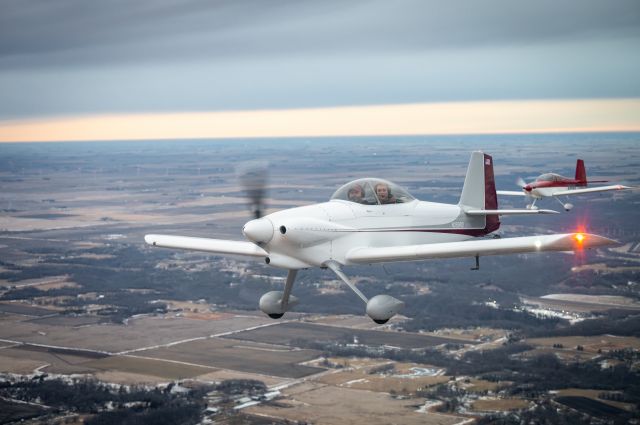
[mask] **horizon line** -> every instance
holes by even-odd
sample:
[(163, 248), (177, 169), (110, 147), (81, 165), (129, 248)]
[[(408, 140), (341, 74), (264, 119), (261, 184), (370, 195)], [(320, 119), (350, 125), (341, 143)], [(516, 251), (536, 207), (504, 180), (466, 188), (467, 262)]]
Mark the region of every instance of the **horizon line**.
[(159, 140), (251, 139), (341, 137), (482, 135), (568, 133), (620, 133), (640, 131), (640, 98), (620, 99), (550, 100), (520, 100), (420, 103), (314, 108), (248, 110), (240, 111), (132, 113), (99, 114), (50, 118), (34, 118), (0, 121), (0, 143), (77, 142), (101, 142)]

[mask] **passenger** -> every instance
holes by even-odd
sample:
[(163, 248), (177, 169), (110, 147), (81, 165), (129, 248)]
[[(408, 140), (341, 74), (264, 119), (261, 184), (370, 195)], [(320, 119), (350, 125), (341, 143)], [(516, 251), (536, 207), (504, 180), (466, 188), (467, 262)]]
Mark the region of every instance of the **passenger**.
[(375, 189), (376, 195), (381, 204), (388, 204), (397, 203), (397, 199), (390, 193), (388, 185), (385, 183), (379, 183), (375, 185)]
[(348, 199), (353, 202), (360, 203), (364, 203), (364, 191), (361, 185), (357, 184), (355, 184), (349, 189), (348, 194)]

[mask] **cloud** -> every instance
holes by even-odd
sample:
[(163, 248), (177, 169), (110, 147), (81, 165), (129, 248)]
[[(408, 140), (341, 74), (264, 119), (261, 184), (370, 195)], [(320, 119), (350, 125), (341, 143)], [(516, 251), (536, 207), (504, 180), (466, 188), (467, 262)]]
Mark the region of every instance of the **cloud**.
[(200, 111), (477, 100), (628, 97), (640, 97), (640, 56), (636, 55), (640, 44), (640, 3), (636, 0), (603, 1), (597, 0), (543, 0), (527, 2), (508, 0), (401, 0), (397, 1), (375, 0), (190, 0), (103, 0), (0, 0), (0, 118), (88, 113)]
[(533, 2), (516, 2), (509, 0), (462, 0), (447, 2), (436, 0), (372, 1), (264, 1), (254, 0), (212, 1), (208, 0), (182, 1), (175, 0), (137, 1), (118, 0), (91, 2), (80, 0), (57, 0), (4, 1), (0, 7), (0, 65), (6, 67), (118, 63), (126, 62), (253, 58), (261, 56), (303, 56), (347, 54), (369, 55), (375, 52), (406, 52), (481, 46), (500, 46), (574, 40), (596, 37), (640, 37), (640, 6), (636, 0), (605, 2), (597, 0), (541, 0)]

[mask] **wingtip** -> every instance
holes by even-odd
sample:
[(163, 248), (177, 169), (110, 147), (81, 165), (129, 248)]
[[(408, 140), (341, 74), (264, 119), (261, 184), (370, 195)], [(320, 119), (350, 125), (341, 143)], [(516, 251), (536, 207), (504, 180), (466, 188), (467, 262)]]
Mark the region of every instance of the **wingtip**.
[(604, 247), (607, 246), (620, 245), (620, 242), (606, 237), (594, 234), (584, 233), (577, 232), (570, 235), (577, 243), (581, 244), (586, 242), (586, 248)]

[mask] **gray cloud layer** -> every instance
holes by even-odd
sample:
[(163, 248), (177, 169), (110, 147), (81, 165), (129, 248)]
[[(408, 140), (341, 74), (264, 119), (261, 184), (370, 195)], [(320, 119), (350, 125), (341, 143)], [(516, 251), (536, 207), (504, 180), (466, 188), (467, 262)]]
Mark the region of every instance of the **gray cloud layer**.
[(312, 106), (462, 99), (508, 98), (640, 96), (637, 76), (640, 69), (640, 3), (636, 0), (517, 1), (513, 0), (403, 1), (261, 1), (257, 0), (213, 1), (158, 1), (0, 0), (0, 91), (9, 102), (0, 104), (0, 116), (107, 111), (209, 109)]
[(6, 65), (58, 63), (137, 61), (141, 59), (169, 60), (179, 58), (253, 57), (257, 55), (305, 55), (330, 52), (363, 53), (378, 51), (404, 51), (543, 42), (549, 40), (568, 40), (589, 37), (640, 36), (640, 3), (636, 0), (614, 1), (589, 0), (567, 1), (550, 0), (528, 1), (500, 0), (479, 1), (475, 0), (441, 1), (408, 0), (395, 2), (381, 1), (231, 1), (175, 0), (141, 1), (116, 0), (93, 2), (82, 0), (40, 0), (36, 1), (6, 0), (0, 3), (0, 60)]

